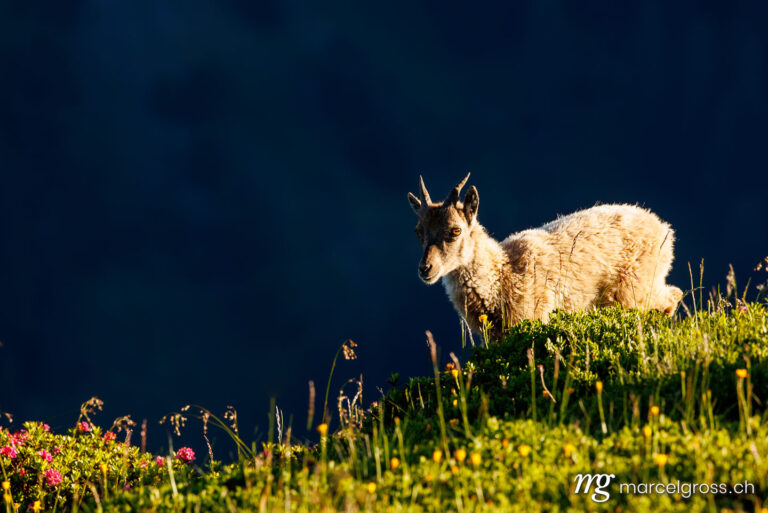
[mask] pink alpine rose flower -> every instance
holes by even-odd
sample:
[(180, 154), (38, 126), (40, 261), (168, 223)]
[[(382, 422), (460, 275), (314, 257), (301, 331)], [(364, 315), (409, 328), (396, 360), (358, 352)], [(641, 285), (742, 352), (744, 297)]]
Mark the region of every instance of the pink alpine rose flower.
[(42, 449), (37, 453), (40, 458), (49, 463), (51, 462), (53, 458), (51, 454), (51, 453), (44, 449)]
[(16, 449), (14, 445), (7, 445), (0, 449), (0, 454), (8, 457), (11, 459), (15, 459), (17, 455), (17, 453)]
[(92, 428), (90, 424), (86, 421), (81, 421), (78, 425), (78, 431), (87, 432), (93, 431), (92, 430)]
[(53, 468), (50, 468), (45, 471), (44, 475), (47, 485), (51, 487), (54, 487), (60, 484), (62, 480), (62, 477), (59, 471)]
[(11, 435), (10, 442), (13, 445), (22, 445), (28, 438), (28, 433), (23, 429), (18, 432)]
[(165, 465), (165, 458), (161, 456), (158, 456), (155, 460), (156, 465), (161, 467)]
[(185, 463), (187, 463), (195, 460), (195, 453), (191, 448), (187, 447), (182, 447), (177, 451), (176, 458), (177, 459)]

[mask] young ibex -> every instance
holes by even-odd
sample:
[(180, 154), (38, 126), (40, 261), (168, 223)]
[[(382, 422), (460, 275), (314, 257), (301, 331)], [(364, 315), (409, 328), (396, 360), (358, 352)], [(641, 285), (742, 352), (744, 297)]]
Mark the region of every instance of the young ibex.
[(625, 306), (660, 310), (669, 316), (674, 312), (682, 296), (681, 289), (664, 283), (673, 261), (674, 233), (670, 226), (648, 210), (629, 205), (600, 205), (562, 217), (539, 228), (527, 230), (511, 235), (501, 242), (494, 240), (477, 221), (479, 198), (477, 189), (472, 185), (460, 202), (460, 191), (469, 178), (469, 173), (451, 192), (444, 202), (433, 203), (422, 179), (420, 198), (409, 192), (409, 201), (418, 218), (416, 231), (424, 250), (418, 269), (420, 278), (428, 285), (442, 279), (446, 290), (456, 309), (474, 331), (481, 332), (482, 325), (479, 316), (485, 314), (496, 330), (524, 319), (547, 319), (555, 308), (570, 311), (619, 303)]

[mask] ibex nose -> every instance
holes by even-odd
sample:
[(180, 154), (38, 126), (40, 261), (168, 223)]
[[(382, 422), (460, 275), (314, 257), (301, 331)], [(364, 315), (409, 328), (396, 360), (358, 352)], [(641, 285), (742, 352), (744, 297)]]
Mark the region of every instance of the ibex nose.
[(432, 269), (433, 266), (430, 264), (423, 263), (419, 265), (419, 273), (420, 273), (422, 277), (427, 277)]

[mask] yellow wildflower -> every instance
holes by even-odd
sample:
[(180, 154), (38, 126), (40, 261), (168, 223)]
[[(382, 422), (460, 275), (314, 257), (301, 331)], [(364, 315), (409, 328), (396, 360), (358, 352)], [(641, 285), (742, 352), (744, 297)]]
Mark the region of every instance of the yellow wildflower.
[(477, 452), (473, 452), (470, 456), (470, 460), (471, 462), (474, 466), (478, 466), (481, 462), (482, 461), (481, 454)]
[(575, 450), (576, 449), (574, 445), (570, 443), (566, 443), (563, 447), (563, 451), (564, 455), (566, 458), (570, 458), (572, 454)]
[(7, 492), (8, 491), (10, 490), (10, 482), (6, 480), (2, 482), (2, 489)]
[(453, 427), (455, 427), (458, 425), (459, 421), (458, 419), (454, 418), (449, 420), (449, 424)]
[(650, 412), (652, 416), (658, 416), (660, 412), (660, 410), (658, 406), (653, 406), (650, 408)]
[(598, 393), (601, 393), (603, 389), (603, 382), (601, 381), (597, 381), (595, 385), (596, 389)]
[(100, 465), (100, 469), (103, 474), (106, 474), (108, 470), (108, 465), (105, 463), (101, 463)]
[(747, 370), (744, 368), (738, 368), (740, 369), (736, 369), (736, 376), (741, 379), (745, 379), (747, 376)]
[(507, 448), (509, 444), (509, 440), (505, 438), (504, 438), (501, 443), (502, 444), (502, 448), (505, 449)]
[(459, 469), (458, 467), (454, 465), (455, 466), (451, 466), (451, 471), (453, 475), (458, 475), (459, 473)]
[(518, 452), (521, 456), (525, 458), (526, 457), (530, 454), (532, 449), (529, 445), (525, 444), (521, 444), (518, 448)]
[(322, 436), (326, 435), (328, 431), (328, 425), (327, 423), (323, 423), (319, 425), (318, 424), (317, 429), (318, 433)]
[(453, 399), (452, 404), (455, 408), (458, 404), (458, 400), (457, 399)]
[(665, 466), (668, 460), (668, 455), (666, 454), (657, 454), (655, 457), (655, 461), (658, 466), (661, 467)]
[(369, 482), (367, 485), (367, 489), (368, 493), (372, 494), (376, 492), (377, 487), (376, 483), (372, 482)]
[(390, 461), (390, 466), (392, 470), (396, 470), (400, 465), (400, 461), (399, 458), (396, 457), (392, 457)]
[(450, 372), (453, 378), (457, 378), (459, 374), (459, 370), (455, 369), (452, 369)]
[(454, 452), (454, 456), (456, 460), (460, 463), (461, 463), (465, 460), (467, 455), (466, 450), (462, 449), (458, 449)]
[(10, 504), (11, 502), (12, 504), (12, 497), (9, 493), (5, 493), (3, 497), (4, 497), (5, 502)]
[(32, 508), (35, 513), (39, 512), (42, 509), (41, 502), (40, 500), (36, 500), (35, 502), (34, 500), (33, 506)]
[(649, 438), (652, 434), (652, 429), (649, 425), (645, 425), (642, 429), (642, 433), (644, 437)]
[(482, 325), (486, 324), (488, 320), (488, 316), (485, 314), (481, 314), (482, 315), (479, 315), (478, 319)]
[(433, 453), (432, 458), (435, 463), (439, 463), (442, 459), (442, 451), (440, 450), (435, 450)]

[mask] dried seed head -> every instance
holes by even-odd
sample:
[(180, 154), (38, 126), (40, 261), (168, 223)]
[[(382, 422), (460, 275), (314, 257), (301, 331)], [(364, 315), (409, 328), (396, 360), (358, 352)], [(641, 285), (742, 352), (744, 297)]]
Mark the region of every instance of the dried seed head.
[(224, 414), (224, 419), (230, 421), (230, 426), (236, 434), (238, 431), (237, 413), (233, 406), (228, 406)]
[(353, 348), (358, 346), (355, 342), (350, 339), (344, 342), (342, 346), (343, 351), (343, 355), (346, 360), (353, 360), (357, 358), (357, 356)]
[(94, 396), (81, 405), (80, 409), (81, 417), (85, 417), (86, 419), (90, 420), (88, 414), (92, 414), (103, 409), (103, 402), (99, 398)]
[(131, 428), (137, 424), (132, 420), (130, 415), (125, 415), (127, 416), (122, 416), (115, 419), (110, 429), (114, 430), (118, 432), (122, 430), (127, 432)]
[(729, 263), (729, 271), (726, 277), (727, 284), (726, 285), (726, 297), (730, 297), (734, 291), (736, 286), (735, 276), (735, 272), (733, 266)]
[(169, 422), (171, 426), (174, 433), (178, 436), (180, 435), (181, 428), (185, 427), (187, 418), (180, 413), (175, 413), (165, 416), (160, 419), (159, 424), (163, 424)]
[(428, 330), (424, 333), (426, 333), (428, 346), (429, 346), (431, 359), (434, 365), (437, 365), (437, 352), (436, 345), (434, 341), (432, 333)]

